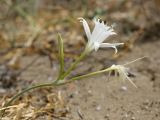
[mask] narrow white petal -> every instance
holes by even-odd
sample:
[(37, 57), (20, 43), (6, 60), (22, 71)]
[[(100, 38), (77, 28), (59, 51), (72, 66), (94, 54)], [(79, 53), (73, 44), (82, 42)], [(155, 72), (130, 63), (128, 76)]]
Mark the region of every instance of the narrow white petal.
[(128, 68), (127, 68), (122, 65), (112, 65), (111, 68), (112, 69), (119, 73), (119, 78), (121, 78), (123, 80), (128, 80), (133, 86), (137, 88), (137, 87), (134, 83), (128, 76), (128, 70), (127, 72)]
[(130, 62), (128, 62), (122, 65), (127, 65), (135, 62), (147, 57), (148, 56), (143, 56), (145, 57), (138, 58)]
[(96, 52), (99, 48), (100, 46), (100, 44), (98, 42), (94, 42), (94, 48)]
[(89, 41), (90, 41), (91, 35), (90, 29), (88, 25), (88, 24), (84, 18), (77, 18), (81, 21), (79, 22), (82, 22), (86, 35)]
[(95, 24), (95, 26), (92, 33), (91, 38), (92, 41), (95, 42), (99, 42), (100, 45), (104, 40), (108, 38), (109, 36), (114, 35), (116, 34), (113, 29), (113, 28), (104, 24), (104, 21), (101, 21), (100, 23), (100, 19), (95, 19), (93, 20)]
[(120, 75), (121, 73), (125, 80), (126, 78), (131, 84), (137, 88), (137, 87), (134, 83), (128, 76), (128, 68), (125, 67), (121, 65), (119, 65), (119, 70), (121, 71)]
[(109, 80), (111, 76), (111, 71), (109, 71), (107, 79), (109, 82)]
[(131, 79), (127, 76), (126, 77), (126, 78), (133, 86), (137, 88), (137, 87)]
[(116, 47), (120, 45), (123, 45), (125, 43), (112, 43), (114, 44), (108, 43), (101, 43), (100, 47), (104, 47), (102, 48), (106, 47), (110, 47), (115, 49), (115, 55), (118, 51)]

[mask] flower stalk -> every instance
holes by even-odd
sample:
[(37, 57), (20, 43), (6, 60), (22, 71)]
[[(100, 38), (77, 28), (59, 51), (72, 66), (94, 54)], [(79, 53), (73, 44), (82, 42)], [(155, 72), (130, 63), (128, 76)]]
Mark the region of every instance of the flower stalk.
[(63, 80), (65, 78), (72, 72), (79, 63), (82, 59), (83, 60), (88, 53), (85, 49), (81, 54), (76, 60), (67, 70), (67, 71), (59, 78)]
[(63, 40), (60, 34), (58, 34), (58, 40), (59, 54), (58, 55), (60, 64), (59, 73), (57, 80), (57, 81), (60, 80), (60, 79), (64, 72), (64, 51)]
[(7, 106), (11, 105), (12, 102), (19, 97), (25, 93), (31, 90), (38, 88), (47, 87), (51, 86), (55, 86), (58, 84), (54, 83), (44, 83), (42, 84), (34, 85), (23, 90), (14, 96), (5, 104), (4, 105), (3, 107), (7, 107)]
[(113, 68), (109, 67), (109, 68), (102, 70), (94, 72), (89, 73), (84, 75), (74, 77), (67, 81), (69, 82), (66, 83), (71, 82), (85, 78), (92, 76), (93, 76), (107, 72), (114, 70)]

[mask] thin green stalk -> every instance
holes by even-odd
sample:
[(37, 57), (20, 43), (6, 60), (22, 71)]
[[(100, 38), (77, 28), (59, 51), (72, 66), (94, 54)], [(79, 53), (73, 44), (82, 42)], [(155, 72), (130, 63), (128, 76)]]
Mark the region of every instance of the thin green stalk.
[[(25, 89), (20, 92), (14, 96), (6, 103), (5, 103), (3, 107), (7, 107), (11, 105), (11, 103), (23, 94), (31, 90), (38, 88), (45, 87), (53, 86), (57, 86), (59, 85), (55, 82), (51, 82), (53, 83), (46, 83), (32, 86)], [(5, 110), (2, 110), (0, 113), (0, 118), (1, 120), (4, 114)]]
[(83, 59), (84, 59), (84, 58), (87, 54), (86, 50), (85, 49), (83, 53), (82, 51), (82, 53), (78, 59), (74, 62), (62, 76), (60, 79), (62, 79), (62, 80), (70, 74), (73, 69), (75, 69), (75, 68), (79, 62)]
[(11, 98), (3, 107), (8, 107), (12, 102), (23, 94), (33, 89), (44, 87), (55, 86), (57, 85), (54, 83), (44, 83), (46, 84), (41, 84), (32, 86), (25, 89), (20, 92)]
[(63, 43), (63, 39), (62, 39), (60, 34), (58, 34), (58, 42), (59, 48), (59, 52), (58, 56), (59, 54), (59, 59), (60, 65), (59, 74), (57, 80), (57, 81), (61, 79), (59, 78), (63, 75), (64, 71), (64, 50)]
[(90, 73), (83, 75), (72, 78), (69, 80), (65, 82), (65, 84), (68, 83), (78, 80), (82, 79), (81, 80), (84, 78), (97, 75), (98, 74), (99, 74), (110, 71), (115, 70), (113, 69), (109, 67), (109, 68), (102, 70)]

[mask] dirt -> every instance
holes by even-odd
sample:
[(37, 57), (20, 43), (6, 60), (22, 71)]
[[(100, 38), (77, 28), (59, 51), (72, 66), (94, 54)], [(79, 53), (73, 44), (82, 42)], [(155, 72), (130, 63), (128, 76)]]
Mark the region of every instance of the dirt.
[[(35, 31), (31, 29), (25, 20), (20, 18), (21, 14), (16, 18), (12, 18), (19, 13), (14, 14), (15, 10), (8, 14), (8, 17), (11, 13), (11, 18), (8, 18), (7, 25), (6, 27), (0, 24), (0, 54), (1, 58), (0, 63), (0, 99), (1, 106), (18, 92), (30, 85), (40, 83), (50, 82), (58, 77), (58, 70), (59, 64), (57, 58), (57, 34), (59, 31), (64, 39), (65, 55), (65, 60), (66, 68), (72, 63), (74, 59), (78, 57), (86, 44), (84, 32), (81, 26), (77, 20), (77, 17), (81, 16), (85, 16), (90, 23), (91, 21), (91, 17), (98, 15), (110, 22), (114, 21), (118, 24), (115, 28), (118, 35), (109, 39), (108, 41), (125, 42), (124, 46), (118, 48), (118, 54), (115, 55), (113, 49), (101, 49), (96, 52), (94, 51), (83, 60), (78, 66), (76, 70), (70, 76), (82, 75), (94, 71), (104, 69), (114, 64), (124, 64), (138, 58), (145, 57), (142, 59), (127, 65), (130, 69), (132, 74), (131, 78), (138, 88), (136, 88), (128, 81), (123, 81), (113, 75), (112, 74), (109, 78), (108, 73), (90, 77), (61, 86), (55, 87), (56, 88), (50, 87), (33, 90), (25, 94), (11, 104), (19, 107), (7, 109), (4, 118), (2, 119), (7, 120), (15, 119), (13, 120), (45, 120), (43, 119), (52, 120), (160, 120), (160, 56), (159, 52), (160, 42), (160, 21), (158, 9), (159, 5), (158, 0), (144, 2), (144, 0), (131, 2), (126, 0), (120, 2), (112, 1), (108, 2), (91, 0), (90, 2), (86, 3), (84, 7), (81, 6), (82, 3), (76, 4), (72, 9), (69, 7), (73, 5), (73, 0), (69, 2), (72, 4), (65, 4), (69, 1), (61, 2), (54, 1), (57, 3), (55, 8), (45, 6), (45, 4), (49, 5), (48, 1), (47, 3), (41, 1), (40, 8), (45, 11), (40, 14), (45, 18), (37, 17), (37, 25), (41, 27), (48, 21), (54, 19), (53, 24), (43, 29), (36, 37), (32, 36)], [(26, 42), (30, 38), (29, 36), (36, 38), (34, 43), (30, 46), (28, 48), (24, 46)], [(17, 55), (16, 62), (11, 60)], [(16, 40), (14, 44), (12, 44), (12, 39)], [(11, 26), (15, 29), (9, 31)], [(85, 13), (86, 9), (88, 9), (89, 13)], [(1, 19), (5, 15), (0, 15)], [(95, 8), (95, 12), (91, 10)], [(7, 64), (13, 62), (15, 64)], [(56, 14), (57, 10), (59, 14)], [(21, 25), (19, 29), (19, 24)]]

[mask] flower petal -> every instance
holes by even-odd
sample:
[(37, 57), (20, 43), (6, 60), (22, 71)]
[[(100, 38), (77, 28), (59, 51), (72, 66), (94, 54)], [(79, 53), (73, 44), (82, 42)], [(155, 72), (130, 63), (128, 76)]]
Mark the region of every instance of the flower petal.
[(96, 52), (99, 48), (100, 46), (100, 44), (98, 42), (94, 42), (94, 48)]
[(79, 22), (82, 22), (86, 35), (89, 41), (90, 41), (91, 35), (90, 29), (88, 25), (88, 24), (84, 18), (77, 18), (81, 21)]
[(125, 43), (112, 43), (114, 44), (108, 43), (101, 43), (100, 47), (110, 47), (115, 49), (115, 55), (118, 51), (116, 47), (120, 45), (123, 45)]
[(126, 77), (126, 78), (133, 86), (137, 88), (137, 87), (131, 79), (127, 76)]
[(100, 23), (100, 19), (95, 19), (93, 20), (95, 24), (95, 26), (92, 33), (91, 38), (91, 39), (94, 43), (96, 41), (97, 43), (98, 41), (100, 45), (104, 40), (108, 38), (109, 36), (114, 35), (116, 34), (113, 29), (113, 28), (104, 24), (104, 21), (101, 21)]
[(122, 65), (112, 65), (111, 68), (117, 72), (118, 72), (119, 76), (122, 80), (128, 80), (133, 86), (137, 88), (137, 87), (134, 83), (128, 76), (128, 68), (127, 68)]

